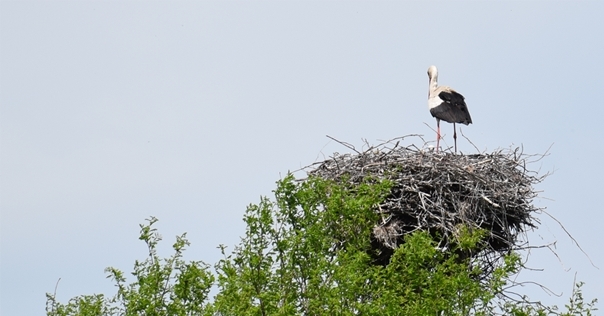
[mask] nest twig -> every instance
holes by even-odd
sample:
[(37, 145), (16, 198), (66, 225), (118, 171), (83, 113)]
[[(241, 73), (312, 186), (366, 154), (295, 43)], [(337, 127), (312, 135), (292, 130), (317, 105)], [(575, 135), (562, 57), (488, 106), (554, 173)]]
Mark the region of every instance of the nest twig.
[(527, 169), (526, 164), (532, 156), (524, 155), (520, 147), (513, 150), (499, 150), (489, 153), (466, 155), (448, 153), (437, 153), (431, 148), (426, 149), (413, 146), (401, 147), (398, 142), (392, 147), (392, 141), (376, 146), (372, 146), (361, 152), (355, 149), (353, 154), (337, 154), (326, 160), (307, 167), (309, 176), (316, 176), (326, 179), (359, 183), (368, 177), (391, 180), (394, 184), (389, 197), (374, 209), (381, 214), (381, 222), (374, 227), (372, 241), (377, 264), (387, 264), (393, 252), (404, 240), (405, 235), (418, 230), (427, 231), (440, 238), (439, 247), (447, 248), (459, 232), (460, 224), (470, 228), (481, 228), (488, 232), (480, 249), (465, 255), (481, 265), (487, 270), (491, 270), (501, 255), (519, 247), (519, 235), (539, 223), (533, 215), (538, 209), (531, 202), (538, 195), (533, 186), (542, 181), (545, 177)]

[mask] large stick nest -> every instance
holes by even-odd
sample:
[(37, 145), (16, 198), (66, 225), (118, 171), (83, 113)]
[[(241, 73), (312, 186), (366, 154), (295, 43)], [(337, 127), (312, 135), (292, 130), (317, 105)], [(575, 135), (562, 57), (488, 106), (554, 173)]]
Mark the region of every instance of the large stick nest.
[(389, 148), (387, 143), (361, 152), (355, 150), (354, 154), (336, 154), (327, 160), (310, 165), (309, 175), (337, 181), (348, 181), (354, 184), (360, 183), (367, 178), (388, 179), (394, 183), (391, 193), (383, 203), (376, 206), (375, 211), (381, 214), (381, 220), (373, 229), (372, 244), (377, 264), (387, 264), (393, 252), (404, 240), (405, 235), (418, 230), (428, 231), (441, 239), (439, 247), (447, 248), (459, 232), (460, 224), (470, 228), (480, 228), (486, 230), (488, 234), (483, 241), (481, 249), (465, 255), (478, 259), (492, 261), (511, 250), (518, 249), (519, 235), (539, 223), (533, 215), (538, 209), (531, 203), (537, 195), (534, 186), (545, 178), (527, 169), (527, 159), (534, 156), (523, 155), (521, 150), (499, 150), (489, 153), (466, 155), (449, 153), (437, 153), (432, 149), (420, 149), (414, 146)]

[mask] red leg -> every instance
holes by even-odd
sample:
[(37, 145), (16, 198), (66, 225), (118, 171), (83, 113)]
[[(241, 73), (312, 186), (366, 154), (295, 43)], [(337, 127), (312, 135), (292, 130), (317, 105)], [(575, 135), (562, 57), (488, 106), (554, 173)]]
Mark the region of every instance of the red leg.
[(441, 120), (437, 119), (437, 137), (436, 152), (438, 152), (439, 148), (439, 141), (441, 137), (440, 132), (440, 121)]

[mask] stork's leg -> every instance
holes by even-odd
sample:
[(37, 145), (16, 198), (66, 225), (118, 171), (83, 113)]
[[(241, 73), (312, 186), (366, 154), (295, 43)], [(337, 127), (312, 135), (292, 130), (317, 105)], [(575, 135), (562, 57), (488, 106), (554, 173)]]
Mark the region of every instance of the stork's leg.
[(455, 153), (457, 153), (457, 148), (456, 141), (457, 137), (456, 134), (456, 130), (455, 123), (453, 123), (454, 131), (454, 136), (453, 134), (454, 141)]
[(439, 141), (441, 137), (440, 132), (440, 121), (439, 119), (435, 119), (437, 120), (437, 137), (436, 152), (438, 152), (439, 148)]

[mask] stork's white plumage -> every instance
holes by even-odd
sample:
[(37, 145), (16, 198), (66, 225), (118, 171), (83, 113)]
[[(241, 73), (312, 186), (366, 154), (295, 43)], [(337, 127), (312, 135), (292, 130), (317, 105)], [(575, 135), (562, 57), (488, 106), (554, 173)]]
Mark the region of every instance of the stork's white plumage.
[(457, 152), (456, 139), (457, 139), (456, 132), (455, 123), (461, 123), (467, 125), (471, 124), (472, 120), (463, 96), (451, 88), (446, 86), (438, 86), (438, 74), (436, 66), (430, 66), (428, 70), (429, 82), (429, 87), (428, 106), (433, 117), (435, 117), (437, 122), (437, 141), (436, 152), (439, 148), (439, 141), (441, 137), (440, 130), (440, 120), (453, 123), (454, 133), (455, 152)]

